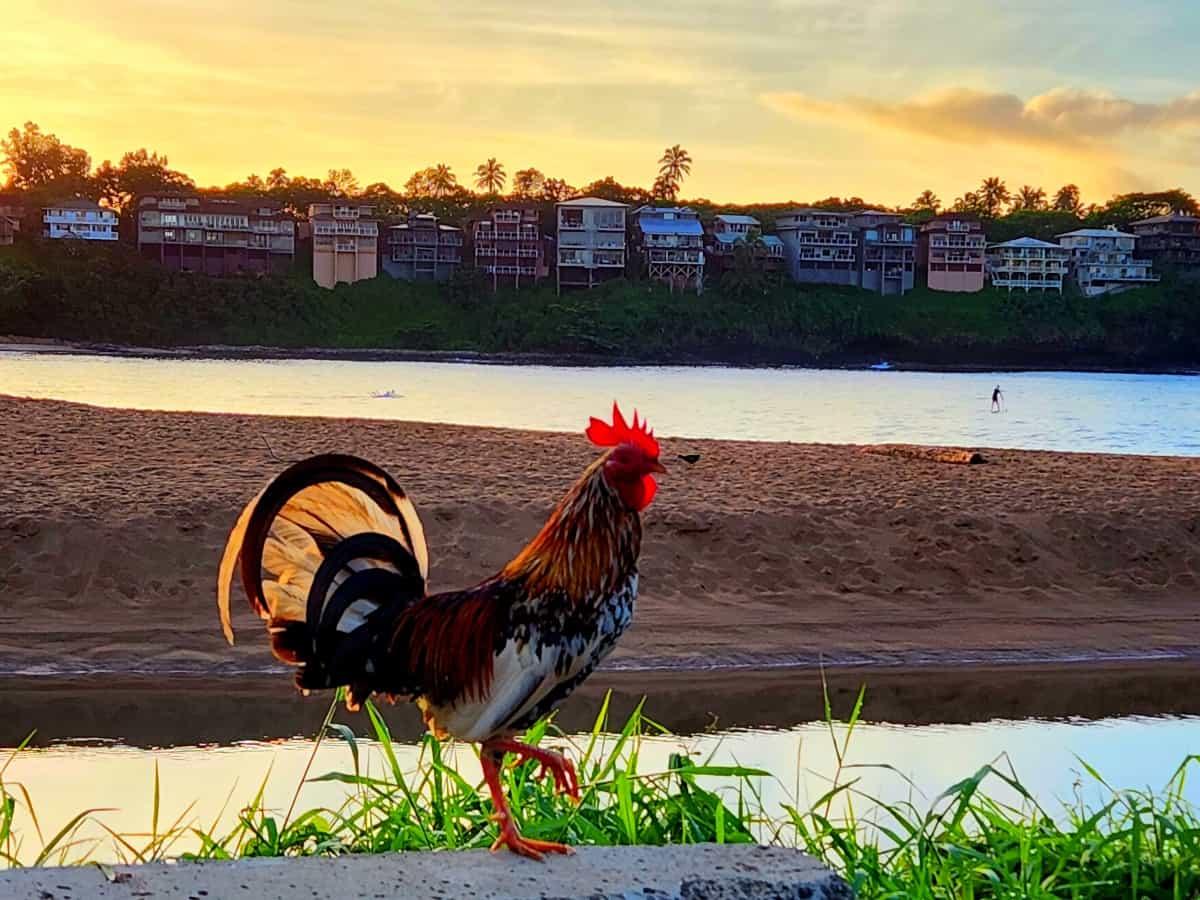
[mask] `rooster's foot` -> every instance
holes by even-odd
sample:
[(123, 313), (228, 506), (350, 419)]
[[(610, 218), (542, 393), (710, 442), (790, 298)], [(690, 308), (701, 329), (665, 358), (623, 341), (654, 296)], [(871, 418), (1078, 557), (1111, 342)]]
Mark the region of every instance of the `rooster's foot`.
[(536, 777), (542, 779), (548, 774), (553, 777), (556, 789), (560, 793), (565, 794), (575, 803), (580, 803), (580, 791), (577, 773), (573, 764), (565, 755), (513, 741), (496, 742), (497, 748), (517, 756), (522, 759), (532, 759), (539, 763)]
[(543, 860), (544, 855), (548, 853), (569, 855), (574, 852), (572, 848), (564, 844), (527, 838), (521, 835), (512, 819), (504, 816), (497, 816), (496, 820), (500, 823), (499, 835), (490, 848), (493, 853), (505, 848), (518, 855), (537, 861)]

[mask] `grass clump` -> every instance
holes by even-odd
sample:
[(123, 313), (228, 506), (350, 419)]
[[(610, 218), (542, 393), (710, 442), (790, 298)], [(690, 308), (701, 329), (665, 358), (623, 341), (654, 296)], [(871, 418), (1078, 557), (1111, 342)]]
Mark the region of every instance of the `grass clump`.
[[(1133, 900), (1179, 900), (1200, 897), (1200, 817), (1184, 791), (1200, 756), (1185, 758), (1161, 791), (1117, 789), (1084, 762), (1075, 798), (1050, 812), (1024, 786), (1005, 757), (992, 762), (933, 798), (888, 803), (862, 790), (863, 769), (885, 769), (901, 780), (905, 775), (889, 765), (861, 766), (846, 761), (864, 702), (861, 692), (848, 720), (838, 722), (826, 702), (826, 723), (837, 761), (826, 791), (812, 803), (768, 807), (762, 791), (767, 772), (739, 765), (724, 766), (676, 752), (662, 771), (644, 771), (645, 739), (667, 733), (637, 709), (616, 734), (609, 731), (607, 699), (590, 732), (575, 742), (570, 754), (577, 760), (583, 801), (577, 807), (554, 793), (551, 780), (537, 781), (533, 763), (507, 767), (503, 778), (524, 832), (531, 837), (583, 845), (765, 842), (796, 847), (823, 859), (848, 880), (861, 898), (1129, 898)], [(143, 835), (117, 834), (103, 825), (103, 810), (84, 810), (48, 839), (43, 836), (29, 795), (18, 785), (4, 782), (6, 763), (0, 764), (0, 866), (16, 866), (23, 857), (38, 865), (85, 862), (100, 857), (137, 863), (160, 859), (224, 859), (487, 847), (495, 837), (491, 803), (483, 786), (466, 780), (455, 768), (450, 748), (430, 735), (423, 739), (415, 770), (404, 770), (383, 717), (370, 705), (367, 711), (383, 771), (369, 771), (361, 741), (350, 729), (327, 718), (320, 736), (344, 740), (350, 756), (350, 770), (302, 776), (286, 815), (267, 809), (263, 801), (266, 779), (230, 828), (189, 823), (190, 808), (169, 825), (159, 822), (159, 790), (156, 770), (151, 829)], [(301, 786), (316, 781), (344, 785), (347, 797), (339, 806), (296, 811)], [(31, 815), (40, 850), (25, 855), (12, 823), (21, 806)], [(524, 738), (534, 744), (556, 735), (552, 722), (541, 721)], [(82, 836), (88, 821), (100, 826), (102, 837)], [(920, 794), (910, 782), (910, 798)]]

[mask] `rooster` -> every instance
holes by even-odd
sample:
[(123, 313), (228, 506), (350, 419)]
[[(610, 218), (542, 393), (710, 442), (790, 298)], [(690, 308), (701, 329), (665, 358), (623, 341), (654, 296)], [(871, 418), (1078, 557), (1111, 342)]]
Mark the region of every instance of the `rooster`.
[(579, 801), (576, 770), (566, 756), (518, 742), (515, 736), (558, 707), (609, 654), (630, 623), (638, 587), (638, 563), (642, 534), (640, 515), (656, 494), (655, 475), (665, 471), (652, 430), (635, 414), (630, 425), (614, 403), (611, 423), (592, 417), (585, 434), (603, 452), (568, 491), (534, 539), (497, 574), (465, 590), (430, 595), (427, 589), (428, 553), (420, 519), (405, 491), (381, 468), (351, 455), (319, 455), (294, 464), (270, 483), (242, 511), (228, 539), (219, 570), (218, 608), (225, 637), (233, 644), (229, 591), (236, 567), (252, 609), (265, 621), (273, 654), (298, 669), (295, 682), (303, 692), (346, 687), (347, 707), (356, 711), (372, 693), (413, 700), (433, 734), (479, 743), (482, 770), (493, 802), (499, 834), (492, 847), (540, 860), (545, 853), (570, 853), (566, 845), (522, 837), (501, 788), (500, 771), (506, 753), (539, 763), (539, 777), (552, 776), (557, 790)]

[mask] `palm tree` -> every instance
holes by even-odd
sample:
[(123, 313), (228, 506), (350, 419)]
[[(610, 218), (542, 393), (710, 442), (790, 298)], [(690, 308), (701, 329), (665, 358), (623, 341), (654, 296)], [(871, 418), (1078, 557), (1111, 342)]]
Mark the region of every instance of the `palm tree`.
[(689, 153), (677, 144), (666, 149), (659, 161), (659, 176), (655, 184), (655, 193), (661, 193), (665, 197), (674, 200), (685, 176), (690, 175), (692, 160)]
[(539, 194), (546, 182), (544, 174), (535, 168), (527, 168), (516, 172), (513, 177), (513, 194), (518, 197), (529, 198)]
[(926, 189), (917, 197), (913, 204), (913, 208), (917, 210), (927, 210), (936, 214), (940, 208), (940, 200), (932, 190)]
[(990, 218), (997, 217), (1006, 203), (1010, 200), (1011, 195), (1003, 180), (998, 177), (990, 177), (984, 179), (977, 194), (982, 214)]
[(750, 240), (739, 240), (733, 245), (732, 266), (722, 277), (721, 282), (722, 292), (740, 299), (756, 293), (761, 294), (766, 290), (767, 282), (758, 254), (761, 250), (761, 238), (752, 235)]
[(1053, 203), (1053, 210), (1067, 212), (1079, 215), (1083, 207), (1080, 190), (1075, 184), (1066, 184), (1056, 192)]
[(438, 164), (427, 171), (428, 187), (433, 197), (444, 197), (454, 192), (458, 185), (457, 178), (447, 164)]
[(1040, 188), (1035, 188), (1029, 185), (1023, 185), (1013, 199), (1012, 206), (1012, 211), (1036, 211), (1046, 209), (1046, 192)]
[(496, 158), (489, 158), (486, 162), (478, 166), (475, 172), (475, 182), (477, 187), (485, 191), (490, 195), (497, 195), (503, 188), (506, 181), (506, 175), (503, 165), (497, 162)]

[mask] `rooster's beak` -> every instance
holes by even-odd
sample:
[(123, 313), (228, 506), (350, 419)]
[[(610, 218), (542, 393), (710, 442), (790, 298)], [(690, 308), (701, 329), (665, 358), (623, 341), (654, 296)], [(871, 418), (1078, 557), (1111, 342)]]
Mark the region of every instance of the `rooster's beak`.
[(658, 474), (668, 474), (667, 468), (656, 460), (650, 463), (650, 472)]

